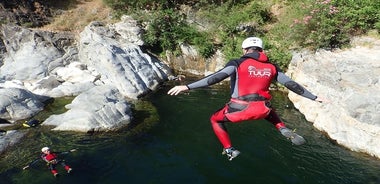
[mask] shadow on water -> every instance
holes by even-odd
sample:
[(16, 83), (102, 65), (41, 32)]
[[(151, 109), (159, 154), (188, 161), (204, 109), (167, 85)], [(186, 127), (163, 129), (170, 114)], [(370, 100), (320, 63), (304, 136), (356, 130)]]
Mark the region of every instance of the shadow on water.
[[(27, 134), (20, 144), (11, 148), (1, 157), (0, 166), (0, 183), (143, 183), (262, 183), (281, 184), (306, 183), (310, 184), (319, 183), (337, 184), (364, 183), (380, 184), (380, 161), (367, 155), (350, 151), (329, 140), (325, 135), (314, 128), (294, 107), (283, 92), (273, 92), (274, 99), (272, 104), (283, 119), (290, 128), (296, 128), (298, 133), (303, 135), (308, 143), (302, 146), (295, 146), (281, 136), (270, 123), (263, 121), (251, 121), (235, 124), (227, 124), (234, 146), (242, 152), (239, 157), (230, 162), (221, 153), (222, 148), (213, 133), (209, 121), (210, 115), (227, 101), (229, 94), (226, 86), (218, 86), (193, 91), (173, 97), (165, 94), (170, 86), (165, 86), (144, 100), (134, 103), (134, 122), (124, 129), (116, 132), (110, 132), (89, 134), (70, 132), (51, 132), (48, 127), (39, 127), (24, 130)], [(61, 175), (58, 179), (53, 177), (42, 162), (30, 169), (25, 171), (20, 169), (39, 155), (40, 148), (47, 145), (58, 151), (78, 148), (78, 151), (67, 155), (65, 159), (73, 168), (74, 173), (66, 174), (62, 168), (57, 167)]]

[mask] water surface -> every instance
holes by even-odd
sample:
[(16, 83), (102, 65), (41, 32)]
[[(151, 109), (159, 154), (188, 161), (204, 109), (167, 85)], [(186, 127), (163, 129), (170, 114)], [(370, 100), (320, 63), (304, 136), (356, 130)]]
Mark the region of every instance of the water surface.
[[(172, 86), (165, 86), (142, 102), (136, 104), (135, 121), (132, 125), (118, 132), (87, 134), (71, 132), (51, 132), (47, 127), (39, 127), (29, 130), (23, 142), (8, 150), (5, 154), (1, 155), (0, 168), (0, 183), (39, 183), (68, 183), (72, 184), (81, 183), (197, 183), (257, 183), (280, 184), (321, 184), (380, 183), (380, 160), (361, 153), (352, 152), (338, 145), (316, 129), (295, 109), (284, 93), (274, 92), (273, 104), (282, 118), (290, 128), (296, 128), (297, 132), (305, 137), (307, 144), (300, 146), (292, 145), (290, 141), (281, 136), (270, 123), (263, 121), (248, 121), (241, 123), (227, 125), (233, 145), (243, 153), (232, 161), (228, 161), (225, 155), (221, 155), (222, 148), (212, 131), (209, 121), (210, 115), (228, 100), (228, 90), (226, 86), (218, 86), (211, 88), (196, 90), (175, 97), (166, 95), (167, 90)], [(39, 155), (40, 147), (47, 145), (59, 151), (78, 147), (78, 151), (66, 156), (66, 160), (74, 169), (72, 174), (66, 174), (62, 168), (58, 168), (61, 174), (60, 178), (54, 178), (42, 162), (33, 168), (24, 171), (20, 168)]]

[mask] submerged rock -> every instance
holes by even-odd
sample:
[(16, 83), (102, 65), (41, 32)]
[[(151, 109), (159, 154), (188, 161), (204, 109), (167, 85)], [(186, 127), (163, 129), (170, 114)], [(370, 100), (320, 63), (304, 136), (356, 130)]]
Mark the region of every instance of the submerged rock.
[(20, 131), (14, 130), (11, 130), (7, 131), (1, 131), (0, 134), (0, 154), (4, 152), (9, 146), (12, 146), (18, 142), (25, 134), (25, 133)]

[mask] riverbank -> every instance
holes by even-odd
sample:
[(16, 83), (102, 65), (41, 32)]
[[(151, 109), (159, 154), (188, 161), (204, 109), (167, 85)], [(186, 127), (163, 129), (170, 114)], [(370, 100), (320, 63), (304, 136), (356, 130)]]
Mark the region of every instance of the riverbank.
[(315, 53), (306, 52), (302, 53), (295, 53), (288, 70), (287, 74), (297, 81), (304, 85), (316, 94), (327, 98), (331, 102), (322, 104), (314, 103), (309, 100), (301, 98), (293, 93), (289, 93), (289, 98), (294, 104), (317, 129), (326, 133), (331, 139), (353, 151), (364, 152), (375, 157), (380, 158), (380, 76), (380, 40), (373, 37), (366, 36), (354, 38), (352, 42), (352, 48), (332, 51), (320, 50)]

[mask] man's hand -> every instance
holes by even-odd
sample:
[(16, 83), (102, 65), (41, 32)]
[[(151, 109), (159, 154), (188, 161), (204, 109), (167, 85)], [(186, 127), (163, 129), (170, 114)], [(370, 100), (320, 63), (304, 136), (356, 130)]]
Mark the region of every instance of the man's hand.
[(185, 85), (179, 85), (181, 86), (176, 86), (170, 89), (167, 93), (167, 94), (172, 95), (177, 95), (181, 92), (189, 90), (189, 88)]
[(321, 103), (330, 103), (331, 101), (323, 97), (317, 96), (318, 97), (314, 100)]
[(28, 166), (23, 167), (23, 171), (24, 170), (29, 168), (29, 164)]

